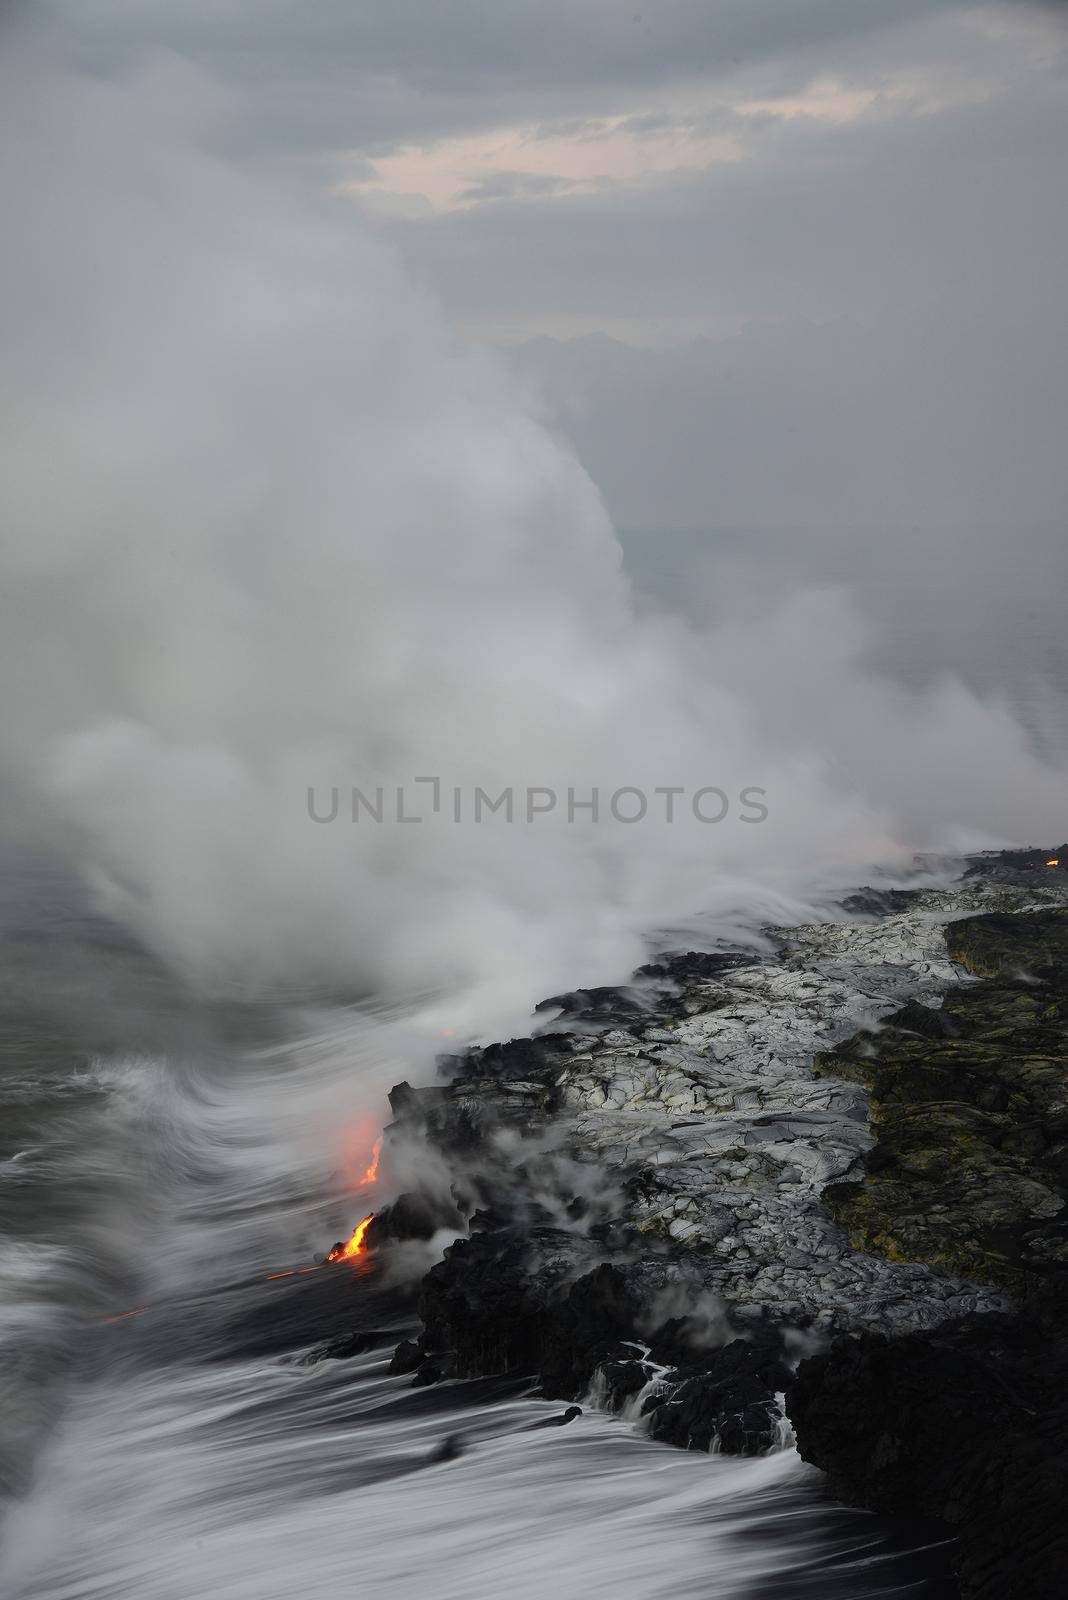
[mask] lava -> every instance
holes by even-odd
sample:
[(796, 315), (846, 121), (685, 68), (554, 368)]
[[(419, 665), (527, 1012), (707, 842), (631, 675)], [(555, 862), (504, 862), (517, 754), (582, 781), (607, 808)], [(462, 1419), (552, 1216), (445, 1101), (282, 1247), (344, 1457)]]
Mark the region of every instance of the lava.
[(327, 1262), (334, 1262), (352, 1259), (366, 1251), (363, 1241), (367, 1229), (373, 1218), (373, 1213), (367, 1216), (357, 1225), (348, 1241), (335, 1245), (327, 1257)]
[(1054, 857), (1047, 860), (1045, 864), (1047, 867), (1054, 868), (1060, 865), (1060, 857)]
[(379, 1159), (382, 1147), (382, 1136), (380, 1136), (373, 1145), (371, 1161), (363, 1175), (358, 1186), (360, 1188), (375, 1184), (377, 1177)]

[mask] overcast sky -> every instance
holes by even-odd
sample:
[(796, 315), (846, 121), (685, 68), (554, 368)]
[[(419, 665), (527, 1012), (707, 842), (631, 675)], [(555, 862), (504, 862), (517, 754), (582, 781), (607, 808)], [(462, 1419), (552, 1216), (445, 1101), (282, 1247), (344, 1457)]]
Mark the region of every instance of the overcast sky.
[(226, 136), (241, 159), (267, 163), (368, 213), (463, 328), (505, 348), (571, 435), (624, 530), (796, 525), (956, 527), (1063, 523), (1068, 491), (1064, 286), (1068, 273), (1068, 220), (1063, 193), (1068, 15), (1061, 5), (958, 5), (907, 0), (290, 0), (52, 0), (56, 24), (92, 71), (116, 72), (156, 51), (180, 52), (236, 91), (239, 107)]

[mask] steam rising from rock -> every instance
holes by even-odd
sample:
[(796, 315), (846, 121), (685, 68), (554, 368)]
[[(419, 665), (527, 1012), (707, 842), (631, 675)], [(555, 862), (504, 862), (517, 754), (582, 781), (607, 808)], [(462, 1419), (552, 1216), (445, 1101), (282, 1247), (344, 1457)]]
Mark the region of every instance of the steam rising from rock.
[[(13, 702), (0, 734), (0, 758), (28, 818), (72, 854), (112, 908), (197, 981), (452, 994), (454, 1023), (493, 1024), (547, 992), (617, 978), (642, 958), (642, 933), (701, 914), (786, 916), (832, 884), (918, 848), (1064, 833), (1062, 781), (1034, 758), (1010, 716), (951, 685), (923, 700), (862, 676), (862, 643), (840, 598), (803, 595), (775, 617), (712, 637), (634, 613), (615, 538), (594, 484), (490, 356), (459, 347), (431, 302), (343, 202), (313, 201), (225, 155), (229, 108), (190, 68), (169, 60), (121, 81), (91, 79), (25, 43), (10, 51), (0, 77), (0, 154), (7, 239), (0, 270), (4, 306), (0, 664)], [(676, 820), (452, 824), (446, 815), (415, 826), (309, 822), (308, 786), (406, 784), (419, 774), (440, 774), (443, 784), (592, 789), (760, 785), (771, 815), (761, 826)]]

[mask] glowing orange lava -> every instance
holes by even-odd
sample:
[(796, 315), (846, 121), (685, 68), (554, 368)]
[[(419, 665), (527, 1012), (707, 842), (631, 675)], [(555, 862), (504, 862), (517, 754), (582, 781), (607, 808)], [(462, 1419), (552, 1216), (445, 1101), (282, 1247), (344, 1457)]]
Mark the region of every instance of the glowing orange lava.
[(334, 1262), (353, 1258), (365, 1252), (363, 1238), (370, 1223), (373, 1219), (373, 1214), (369, 1214), (356, 1227), (350, 1238), (344, 1245), (336, 1246), (327, 1257), (327, 1262)]
[(371, 1161), (359, 1183), (358, 1187), (363, 1187), (374, 1184), (376, 1180), (379, 1161), (382, 1145), (382, 1135), (373, 1144)]
[(1060, 866), (1060, 857), (1054, 857), (1046, 861), (1046, 866), (1051, 868)]

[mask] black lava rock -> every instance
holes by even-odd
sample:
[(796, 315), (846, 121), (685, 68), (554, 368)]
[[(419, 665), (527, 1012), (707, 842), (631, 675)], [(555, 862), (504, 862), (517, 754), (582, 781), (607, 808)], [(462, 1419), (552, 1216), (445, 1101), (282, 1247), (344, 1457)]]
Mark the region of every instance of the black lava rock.
[(880, 889), (867, 886), (842, 900), (842, 908), (853, 916), (888, 916), (902, 913), (911, 910), (921, 891), (904, 889)]
[(536, 1013), (558, 1008), (567, 1020), (582, 1023), (626, 1026), (628, 1022), (643, 1018), (647, 1009), (638, 995), (621, 987), (601, 987), (561, 994), (542, 1001), (535, 1008)]
[(430, 1240), (439, 1230), (450, 1229), (459, 1230), (462, 1226), (462, 1219), (453, 1200), (433, 1197), (420, 1193), (403, 1193), (390, 1205), (375, 1214), (364, 1236), (364, 1243), (369, 1248), (378, 1248), (389, 1243), (408, 1240)]
[(582, 1415), (582, 1408), (575, 1404), (566, 1408), (562, 1414), (543, 1419), (529, 1425), (525, 1431), (537, 1431), (552, 1427), (558, 1427), (567, 1425)]
[(936, 1332), (889, 1339), (875, 1334), (838, 1339), (828, 1350), (803, 1362), (788, 1391), (788, 1407), (802, 1456), (828, 1473), (830, 1491), (849, 1502), (900, 1515), (925, 1515), (945, 1520), (960, 1532), (960, 1591), (967, 1600), (1064, 1600), (1068, 1567), (1068, 1339), (1032, 1320), (990, 1315), (944, 1326)]
[(597, 1365), (622, 1341), (633, 1338), (639, 1307), (620, 1267), (603, 1263), (573, 1283), (563, 1296), (551, 1300), (543, 1317), (540, 1368), (542, 1393), (551, 1398), (574, 1398), (585, 1390)]
[(407, 1339), (397, 1345), (390, 1363), (389, 1372), (393, 1375), (405, 1375), (416, 1371), (426, 1358), (418, 1341)]
[[(436, 1355), (443, 1350), (451, 1353), (450, 1375), (472, 1377), (484, 1374), (527, 1373), (540, 1376), (543, 1395), (570, 1400), (583, 1393), (598, 1363), (619, 1351), (621, 1342), (633, 1337), (637, 1304), (619, 1267), (595, 1264), (597, 1245), (578, 1236), (541, 1226), (528, 1231), (505, 1229), (475, 1234), (451, 1247), (423, 1281), (420, 1308), (424, 1329), (418, 1348), (429, 1358), (417, 1381), (434, 1382)], [(400, 1359), (415, 1360), (409, 1352)]]
[(752, 953), (698, 952), (690, 951), (667, 956), (639, 968), (636, 975), (641, 978), (666, 979), (674, 984), (685, 985), (713, 980), (724, 972), (741, 965), (751, 964), (754, 959)]
[(772, 1331), (752, 1340), (738, 1339), (723, 1347), (705, 1354), (696, 1365), (667, 1374), (669, 1386), (663, 1394), (653, 1391), (643, 1406), (652, 1438), (684, 1448), (708, 1451), (715, 1441), (725, 1454), (759, 1455), (773, 1447), (781, 1433), (782, 1414), (777, 1395), (785, 1390), (792, 1375), (784, 1362), (782, 1339)]

